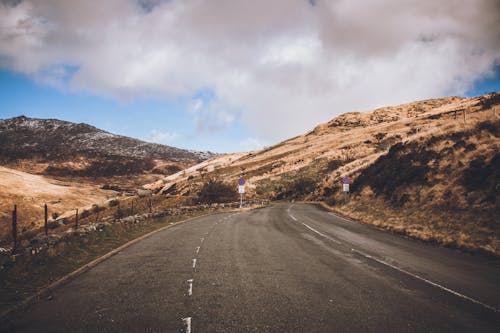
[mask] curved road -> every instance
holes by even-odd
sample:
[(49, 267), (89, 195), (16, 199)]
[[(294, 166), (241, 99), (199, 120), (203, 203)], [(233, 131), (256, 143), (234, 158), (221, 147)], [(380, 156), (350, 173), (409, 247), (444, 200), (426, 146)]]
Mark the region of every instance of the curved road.
[(160, 232), (126, 249), (55, 291), (50, 299), (42, 301), (13, 316), (0, 329), (4, 332), (319, 332), (500, 332), (500, 261), (461, 253), (393, 235), (359, 223), (346, 220), (306, 204), (277, 204), (266, 208), (245, 212), (220, 214), (196, 219)]

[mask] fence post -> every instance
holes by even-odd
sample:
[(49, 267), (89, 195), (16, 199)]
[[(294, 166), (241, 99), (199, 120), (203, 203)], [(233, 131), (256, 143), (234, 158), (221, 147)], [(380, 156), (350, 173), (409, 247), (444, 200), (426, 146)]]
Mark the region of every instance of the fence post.
[(45, 234), (47, 237), (48, 233), (48, 207), (46, 203), (44, 206), (44, 224)]
[(75, 222), (75, 229), (78, 229), (78, 209), (76, 209)]
[(467, 108), (464, 108), (463, 115), (463, 119), (464, 125), (466, 125), (467, 115)]
[(134, 200), (131, 200), (131, 206), (130, 215), (133, 215), (134, 205)]
[(152, 213), (152, 200), (153, 199), (149, 198), (149, 212)]
[(14, 207), (12, 213), (12, 227), (13, 245), (13, 252), (16, 250), (17, 246), (17, 205), (14, 205)]

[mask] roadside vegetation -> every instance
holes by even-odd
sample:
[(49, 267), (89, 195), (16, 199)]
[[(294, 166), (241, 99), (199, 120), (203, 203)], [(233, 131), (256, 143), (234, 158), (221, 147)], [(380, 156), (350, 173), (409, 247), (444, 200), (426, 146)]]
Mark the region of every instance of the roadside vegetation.
[(498, 142), (500, 127), (500, 121), (478, 122), (473, 128), (450, 133), (432, 136), (428, 138), (404, 144), (400, 143), (393, 145), (388, 152), (366, 168), (360, 171), (351, 187), (351, 193), (347, 202), (340, 194), (340, 186), (324, 192), (324, 201), (336, 211), (362, 221), (416, 238), (451, 247), (500, 255), (500, 224), (498, 218), (500, 214), (500, 156)]
[(211, 179), (204, 183), (200, 190), (198, 194), (198, 201), (201, 203), (205, 203), (209, 204), (216, 203), (222, 203), (233, 202), (238, 199), (238, 194), (234, 185), (227, 184), (219, 180)]

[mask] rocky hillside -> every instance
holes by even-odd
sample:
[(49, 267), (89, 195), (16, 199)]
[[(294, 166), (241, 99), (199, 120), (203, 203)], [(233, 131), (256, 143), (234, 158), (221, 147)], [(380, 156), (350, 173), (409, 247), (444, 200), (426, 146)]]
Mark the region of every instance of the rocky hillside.
[(141, 173), (147, 170), (152, 170), (159, 164), (158, 172), (169, 171), (161, 166), (166, 164), (179, 166), (178, 170), (185, 166), (195, 164), (215, 155), (208, 152), (199, 152), (184, 150), (159, 144), (149, 143), (139, 140), (109, 133), (83, 123), (77, 124), (69, 122), (51, 119), (33, 119), (22, 116), (0, 121), (0, 164), (11, 166), (22, 170), (58, 176), (91, 176), (89, 177), (124, 175)]
[[(500, 93), (493, 93), (472, 98), (453, 97), (421, 101), (397, 106), (385, 107), (368, 112), (353, 112), (344, 114), (304, 134), (260, 151), (219, 156), (149, 185), (151, 189), (167, 194), (191, 197), (195, 200), (200, 187), (208, 179), (220, 179), (237, 186), (237, 179), (242, 176), (247, 179), (246, 197), (324, 201), (338, 211), (367, 222), (415, 237), (462, 248), (477, 249), (499, 254), (500, 226), (497, 221), (499, 213), (498, 195), (500, 190), (498, 152), (500, 148), (498, 112), (500, 113)], [(350, 197), (344, 198), (341, 180), (346, 175), (352, 180)]]

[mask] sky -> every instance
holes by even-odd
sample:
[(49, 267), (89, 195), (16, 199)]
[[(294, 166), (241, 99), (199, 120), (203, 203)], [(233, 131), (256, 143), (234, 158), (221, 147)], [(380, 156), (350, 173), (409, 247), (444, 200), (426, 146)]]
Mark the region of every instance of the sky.
[(257, 149), (303, 133), (345, 112), (370, 110), (378, 107), (453, 95), (470, 97), (500, 89), (500, 0), (379, 0), (118, 0), (96, 1), (74, 0), (0, 0), (0, 119), (22, 115), (87, 123), (110, 132), (187, 149), (212, 151), (221, 153)]

